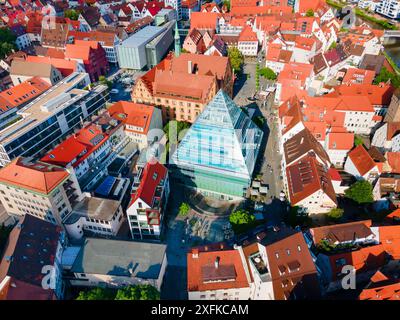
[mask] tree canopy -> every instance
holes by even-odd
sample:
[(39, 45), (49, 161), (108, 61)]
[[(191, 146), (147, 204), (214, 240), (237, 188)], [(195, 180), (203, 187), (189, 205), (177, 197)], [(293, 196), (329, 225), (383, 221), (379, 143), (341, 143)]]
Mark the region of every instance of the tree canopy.
[(160, 294), (158, 290), (154, 287), (148, 284), (141, 284), (139, 285), (128, 286), (117, 290), (106, 288), (94, 288), (90, 290), (86, 291), (81, 291), (76, 299), (77, 300), (160, 300)]
[[(170, 135), (170, 128), (174, 128), (175, 124), (176, 126), (176, 137), (179, 139), (183, 138), (183, 136), (181, 136), (181, 132), (186, 129), (189, 129), (190, 127), (190, 123), (182, 121), (178, 121), (172, 120), (174, 121), (170, 121), (165, 125), (163, 130), (169, 140), (171, 138)], [(172, 131), (171, 134), (174, 134)]]
[(314, 12), (313, 9), (308, 9), (306, 12), (306, 16), (309, 17), (313, 17), (314, 16)]
[(363, 139), (357, 135), (355, 135), (354, 138), (354, 144), (355, 146), (362, 145), (363, 145)]
[(311, 219), (308, 214), (309, 213), (300, 210), (301, 208), (297, 206), (292, 206), (294, 207), (291, 207), (286, 217), (285, 218), (285, 223), (290, 226), (294, 228), (297, 226), (306, 226), (311, 224)]
[(371, 184), (367, 181), (361, 180), (355, 183), (348, 188), (345, 192), (345, 196), (359, 204), (365, 204), (372, 203), (373, 201), (373, 196), (372, 192), (373, 188)]
[(236, 74), (240, 73), (242, 71), (242, 67), (244, 62), (244, 58), (242, 54), (239, 50), (239, 49), (235, 47), (230, 47), (232, 48), (228, 48), (228, 55), (231, 66), (235, 71)]
[(65, 18), (68, 18), (72, 20), (78, 20), (79, 16), (80, 13), (77, 10), (73, 9), (68, 9), (64, 11), (64, 14)]
[(11, 50), (16, 50), (17, 48), (15, 44), (16, 36), (7, 28), (0, 28), (0, 59), (1, 59), (5, 57), (13, 51)]
[(102, 84), (107, 86), (109, 90), (111, 89), (113, 84), (112, 85), (112, 81), (108, 80), (105, 76), (101, 75), (100, 77), (99, 75), (99, 82)]
[(277, 76), (275, 72), (271, 69), (267, 67), (260, 69), (260, 75), (265, 78), (269, 80), (276, 80)]
[(255, 78), (256, 90), (259, 90), (260, 88), (260, 67), (258, 62), (256, 65), (256, 73)]
[(229, 220), (231, 224), (239, 225), (242, 224), (247, 224), (255, 220), (255, 219), (254, 215), (250, 214), (248, 211), (244, 210), (236, 210), (231, 213), (229, 217)]
[(223, 5), (225, 5), (229, 13), (231, 6), (230, 0), (224, 0), (223, 3)]
[(184, 202), (182, 203), (181, 204), (179, 208), (179, 215), (182, 216), (187, 216), (190, 210), (190, 208), (189, 204), (188, 204)]
[(94, 288), (88, 291), (83, 291), (79, 292), (79, 294), (76, 300), (114, 300), (115, 296), (115, 290), (103, 288)]
[(340, 220), (342, 218), (344, 211), (343, 209), (339, 208), (333, 208), (333, 209), (329, 211), (327, 215), (329, 219), (336, 221), (336, 220)]
[(160, 298), (160, 294), (158, 290), (154, 287), (150, 285), (146, 284), (145, 285), (129, 286), (125, 288), (121, 289), (119, 289), (116, 295), (115, 300), (159, 300)]
[(396, 73), (391, 73), (386, 67), (382, 67), (381, 71), (380, 72), (376, 77), (374, 81), (374, 84), (378, 84), (382, 82), (386, 82), (385, 83), (390, 80), (391, 84), (395, 87), (397, 88), (400, 87), (400, 75), (394, 74)]
[(265, 122), (265, 118), (263, 116), (259, 115), (260, 116), (254, 116), (252, 119), (252, 120), (261, 130), (263, 127)]
[(232, 227), (233, 231), (237, 234), (243, 233), (244, 232), (256, 226), (256, 223), (255, 216), (247, 211), (242, 209), (241, 209), (234, 211), (230, 214), (229, 219), (229, 221)]

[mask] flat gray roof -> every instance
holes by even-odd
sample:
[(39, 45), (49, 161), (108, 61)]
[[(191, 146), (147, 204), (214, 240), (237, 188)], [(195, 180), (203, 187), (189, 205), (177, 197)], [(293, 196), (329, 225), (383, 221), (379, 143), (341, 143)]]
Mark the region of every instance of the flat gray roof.
[(110, 221), (120, 206), (120, 202), (116, 200), (94, 197), (86, 197), (83, 201), (79, 202), (72, 210), (82, 216), (86, 216), (94, 219)]
[(162, 244), (141, 242), (113, 240), (94, 238), (86, 238), (76, 259), (72, 267), (71, 271), (75, 273), (83, 273), (133, 277), (145, 279), (158, 279), (166, 250), (166, 245)]
[(125, 40), (123, 41), (121, 45), (127, 47), (138, 47), (149, 42), (160, 34), (165, 30), (165, 27), (161, 26), (146, 26), (146, 27), (140, 30), (129, 37)]

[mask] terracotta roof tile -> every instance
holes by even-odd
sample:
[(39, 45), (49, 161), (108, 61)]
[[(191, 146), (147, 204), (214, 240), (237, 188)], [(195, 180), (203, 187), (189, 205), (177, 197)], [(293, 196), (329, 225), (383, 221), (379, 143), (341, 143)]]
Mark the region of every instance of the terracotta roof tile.
[[(243, 264), (238, 250), (226, 249), (215, 251), (201, 251), (193, 247), (191, 251), (187, 255), (187, 259), (188, 291), (200, 291), (217, 290), (237, 288), (248, 288), (249, 284), (247, 280)], [(215, 277), (214, 281), (207, 281), (208, 275), (205, 273), (209, 273), (214, 270)], [(230, 270), (225, 275), (217, 272), (219, 267), (225, 268)], [(218, 258), (218, 268), (215, 268), (215, 262)], [(192, 256), (197, 253), (197, 258)]]
[(362, 176), (371, 170), (376, 166), (376, 164), (363, 146), (364, 145), (358, 145), (358, 146), (354, 148), (351, 152), (349, 152), (348, 156), (351, 160), (361, 176)]
[(24, 158), (18, 157), (6, 166), (0, 169), (0, 182), (23, 188), (36, 192), (47, 194), (49, 193), (67, 178), (69, 174), (66, 170), (38, 161), (34, 163), (26, 161)]

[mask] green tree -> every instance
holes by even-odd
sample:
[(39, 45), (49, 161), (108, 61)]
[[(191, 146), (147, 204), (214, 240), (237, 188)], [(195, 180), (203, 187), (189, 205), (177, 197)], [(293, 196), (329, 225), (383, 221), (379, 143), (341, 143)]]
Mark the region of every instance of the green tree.
[(308, 213), (301, 210), (300, 211), (301, 208), (297, 206), (292, 206), (294, 207), (291, 207), (285, 219), (286, 224), (294, 228), (294, 227), (299, 226), (307, 226), (311, 224), (311, 219), (308, 214)]
[(88, 291), (81, 291), (76, 299), (77, 300), (114, 300), (116, 295), (116, 294), (115, 290), (104, 288), (95, 288)]
[(356, 135), (354, 137), (354, 144), (355, 146), (362, 145), (363, 145), (363, 140), (360, 136)]
[(122, 289), (119, 289), (116, 295), (115, 300), (160, 300), (160, 294), (158, 290), (154, 287), (150, 285), (146, 284), (145, 285), (141, 285), (129, 286)]
[(232, 227), (233, 231), (237, 234), (243, 233), (244, 232), (254, 227), (256, 224), (255, 216), (247, 211), (245, 210), (240, 209), (235, 211), (234, 211), (230, 214), (229, 219), (229, 221)]
[(336, 221), (336, 220), (340, 220), (342, 218), (344, 211), (343, 209), (337, 208), (333, 208), (333, 209), (329, 211), (327, 215), (329, 219)]
[(0, 28), (0, 59), (4, 58), (14, 50), (18, 49), (17, 48), (15, 44), (16, 36), (11, 32), (9, 28)]
[(264, 117), (260, 115), (261, 116), (257, 116), (253, 117), (252, 121), (261, 129), (263, 128), (265, 122), (265, 118)]
[(329, 49), (335, 49), (337, 46), (337, 42), (333, 42), (330, 46)]
[(382, 82), (386, 82), (385, 83), (390, 80), (391, 84), (395, 87), (397, 88), (400, 87), (400, 75), (392, 73), (385, 67), (382, 67), (381, 71), (380, 72), (376, 77), (374, 81), (374, 84), (378, 84)]
[(228, 55), (231, 66), (234, 70), (236, 74), (238, 74), (242, 71), (242, 67), (244, 62), (244, 58), (242, 54), (239, 50), (239, 49), (235, 47), (230, 47), (232, 48), (228, 48)]
[(189, 204), (188, 204), (184, 202), (180, 205), (179, 210), (179, 216), (183, 216), (181, 217), (187, 216), (190, 210), (190, 208)]
[(77, 10), (73, 9), (68, 9), (64, 11), (64, 14), (65, 18), (68, 18), (72, 20), (78, 20), (79, 16), (80, 13)]
[(230, 223), (235, 225), (246, 224), (247, 224), (254, 221), (255, 220), (255, 216), (247, 211), (245, 210), (237, 210), (235, 211), (234, 211), (230, 214), (229, 219)]
[(230, 0), (224, 0), (223, 3), (223, 5), (225, 5), (227, 9), (228, 13), (230, 11), (231, 5)]
[(99, 80), (100, 84), (105, 85), (107, 86), (110, 91), (112, 88), (112, 81), (108, 80), (105, 76), (101, 75), (100, 77), (99, 75)]
[(313, 17), (314, 15), (314, 11), (312, 9), (308, 9), (306, 12), (306, 17)]
[(260, 68), (258, 63), (257, 62), (256, 67), (255, 82), (257, 92), (260, 88)]
[(365, 204), (372, 203), (373, 201), (373, 196), (372, 192), (373, 188), (371, 184), (367, 181), (361, 180), (355, 183), (348, 188), (345, 192), (345, 197), (346, 197), (353, 200), (354, 201), (359, 204)]
[(190, 123), (182, 121), (178, 121), (172, 120), (173, 121), (169, 121), (164, 127), (163, 130), (168, 139), (170, 139), (170, 133), (171, 123), (174, 122), (174, 126), (176, 123), (176, 134), (178, 138), (179, 139), (184, 138), (180, 135), (182, 131), (190, 128)]
[(277, 76), (275, 72), (271, 69), (267, 67), (260, 69), (260, 75), (265, 78), (269, 80), (276, 80)]

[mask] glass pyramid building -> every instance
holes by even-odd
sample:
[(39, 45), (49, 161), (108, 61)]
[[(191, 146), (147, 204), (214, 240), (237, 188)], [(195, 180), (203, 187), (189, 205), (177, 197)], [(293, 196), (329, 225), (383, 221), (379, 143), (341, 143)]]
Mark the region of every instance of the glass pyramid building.
[(252, 175), (262, 139), (263, 133), (252, 121), (232, 100), (226, 93), (220, 90), (199, 116), (184, 137), (171, 157), (170, 162), (173, 176), (178, 179), (181, 183), (194, 188), (206, 195), (213, 196), (223, 199), (235, 199), (243, 197), (251, 181)]

